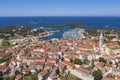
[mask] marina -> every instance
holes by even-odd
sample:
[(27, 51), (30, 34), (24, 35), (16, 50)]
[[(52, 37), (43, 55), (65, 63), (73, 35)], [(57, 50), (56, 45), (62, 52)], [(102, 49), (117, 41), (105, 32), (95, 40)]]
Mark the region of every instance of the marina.
[(73, 39), (71, 40), (76, 39), (80, 39), (85, 38), (85, 35), (82, 33), (85, 33), (85, 29), (77, 28), (73, 29), (72, 29), (66, 32), (64, 32), (62, 36), (63, 36), (63, 39)]

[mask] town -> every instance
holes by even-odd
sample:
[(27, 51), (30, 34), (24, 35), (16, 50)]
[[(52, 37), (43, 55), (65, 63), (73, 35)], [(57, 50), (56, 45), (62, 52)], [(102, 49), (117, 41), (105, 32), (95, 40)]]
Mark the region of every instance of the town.
[(95, 40), (90, 38), (85, 38), (75, 39), (66, 39), (54, 40), (38, 41), (34, 40), (31, 42), (29, 42), (29, 37), (27, 43), (26, 40), (22, 41), (18, 46), (0, 50), (0, 78), (6, 80), (120, 80), (120, 44), (116, 41), (106, 42), (105, 44), (104, 39), (103, 33), (102, 31), (98, 34), (100, 34), (98, 41)]

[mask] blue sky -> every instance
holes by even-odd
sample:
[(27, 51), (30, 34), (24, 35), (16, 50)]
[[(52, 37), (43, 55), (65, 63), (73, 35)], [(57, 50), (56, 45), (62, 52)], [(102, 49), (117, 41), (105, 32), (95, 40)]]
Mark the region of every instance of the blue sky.
[(120, 0), (0, 0), (0, 16), (120, 16)]

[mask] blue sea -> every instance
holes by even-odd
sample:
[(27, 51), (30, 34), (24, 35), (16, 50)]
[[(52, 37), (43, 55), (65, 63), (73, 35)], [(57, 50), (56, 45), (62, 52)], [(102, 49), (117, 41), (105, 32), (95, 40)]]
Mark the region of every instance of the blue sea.
[[(86, 27), (84, 28), (99, 28), (103, 29), (108, 27), (105, 26), (110, 25), (112, 25), (114, 28), (119, 29), (120, 29), (120, 17), (79, 17), (75, 16), (77, 17), (0, 17), (0, 28), (6, 27), (9, 26), (17, 25), (30, 26), (36, 28), (42, 27), (45, 26), (57, 25), (61, 25), (75, 23), (79, 22), (82, 23), (86, 24)], [(44, 38), (42, 39), (58, 38), (60, 38), (58, 39), (62, 38), (63, 31), (64, 32), (72, 28), (63, 28), (58, 30), (60, 30), (60, 32), (56, 32), (52, 35)], [(37, 23), (33, 22), (33, 20), (37, 20), (38, 21)], [(49, 31), (52, 29), (44, 29)]]

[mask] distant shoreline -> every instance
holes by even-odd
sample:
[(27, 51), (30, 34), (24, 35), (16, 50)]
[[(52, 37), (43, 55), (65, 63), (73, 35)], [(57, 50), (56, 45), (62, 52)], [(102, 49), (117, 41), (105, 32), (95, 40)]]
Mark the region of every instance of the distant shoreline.
[(0, 17), (4, 17), (2, 18), (7, 17), (120, 17), (120, 16), (0, 16)]

